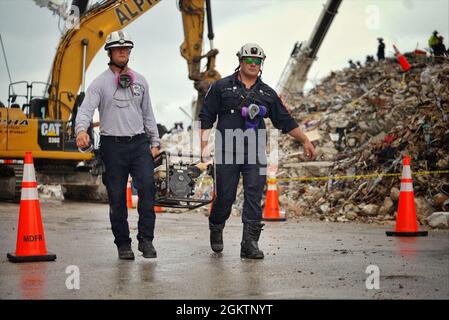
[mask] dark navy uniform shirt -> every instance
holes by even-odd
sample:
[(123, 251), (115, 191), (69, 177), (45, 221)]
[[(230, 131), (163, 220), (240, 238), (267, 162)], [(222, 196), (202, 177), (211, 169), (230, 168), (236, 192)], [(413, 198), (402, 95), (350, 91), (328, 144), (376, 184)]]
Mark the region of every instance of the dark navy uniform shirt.
[[(206, 95), (203, 107), (200, 112), (199, 117), (201, 124), (201, 129), (211, 129), (218, 117), (217, 129), (221, 135), (221, 139), (217, 139), (217, 132), (215, 136), (215, 152), (217, 164), (219, 163), (230, 155), (233, 157), (232, 163), (237, 164), (241, 164), (235, 155), (244, 154), (244, 159), (242, 163), (254, 163), (251, 159), (257, 158), (259, 163), (264, 164), (266, 160), (266, 144), (269, 133), (259, 131), (266, 128), (264, 119), (260, 116), (260, 121), (254, 133), (247, 131), (255, 129), (246, 129), (245, 120), (241, 114), (241, 107), (247, 107), (253, 103), (267, 107), (266, 117), (270, 118), (275, 128), (279, 129), (283, 133), (287, 133), (296, 128), (298, 124), (288, 111), (275, 91), (266, 84), (259, 77), (256, 82), (250, 89), (246, 89), (244, 85), (237, 77), (238, 72), (221, 79), (213, 83)], [(225, 131), (228, 129), (228, 135), (230, 131), (235, 132), (237, 136), (227, 135)], [(221, 160), (217, 161), (217, 157), (221, 156)], [(254, 141), (250, 139), (255, 136)], [(249, 139), (246, 135), (252, 136)], [(238, 137), (238, 132), (240, 132), (240, 137)]]
[[(298, 124), (285, 107), (276, 92), (259, 78), (257, 80), (253, 87), (247, 90), (244, 85), (237, 77), (238, 71), (236, 73), (221, 79), (212, 84), (205, 98), (204, 104), (200, 112), (199, 117), (202, 129), (211, 129), (218, 116), (217, 130), (221, 131), (225, 129), (235, 129), (239, 128), (245, 131), (245, 120), (241, 115), (240, 110), (236, 110), (239, 106), (247, 93), (252, 89), (255, 89), (243, 105), (247, 106), (252, 103), (265, 106), (268, 111), (266, 116), (270, 118), (275, 128), (280, 129), (282, 133), (286, 133), (297, 127)], [(265, 123), (261, 120), (258, 129), (265, 129)]]

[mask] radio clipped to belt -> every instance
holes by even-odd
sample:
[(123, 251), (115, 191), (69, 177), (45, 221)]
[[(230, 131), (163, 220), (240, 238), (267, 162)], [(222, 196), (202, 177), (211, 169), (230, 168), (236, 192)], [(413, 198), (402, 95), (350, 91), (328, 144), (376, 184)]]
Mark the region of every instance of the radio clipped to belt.
[(257, 129), (262, 119), (267, 113), (267, 109), (265, 106), (252, 103), (248, 107), (244, 106), (241, 109), (241, 114), (242, 116), (245, 120), (245, 128), (248, 129)]

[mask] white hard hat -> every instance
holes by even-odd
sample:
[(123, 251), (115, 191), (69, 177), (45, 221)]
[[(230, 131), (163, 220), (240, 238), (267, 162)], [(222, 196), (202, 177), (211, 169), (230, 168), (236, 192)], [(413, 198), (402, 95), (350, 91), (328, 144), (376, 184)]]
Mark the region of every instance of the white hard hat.
[(126, 47), (133, 48), (134, 44), (130, 37), (126, 32), (119, 30), (120, 31), (115, 31), (108, 35), (104, 49), (107, 50), (114, 47)]
[(240, 60), (244, 57), (252, 57), (261, 58), (263, 61), (266, 57), (266, 56), (263, 50), (258, 44), (252, 43), (248, 43), (241, 47), (241, 48), (236, 54)]

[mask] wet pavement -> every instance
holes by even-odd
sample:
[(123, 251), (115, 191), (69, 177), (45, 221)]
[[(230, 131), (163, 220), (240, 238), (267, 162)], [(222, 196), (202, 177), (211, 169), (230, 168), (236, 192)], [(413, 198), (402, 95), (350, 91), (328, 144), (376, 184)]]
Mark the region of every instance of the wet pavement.
[[(449, 230), (430, 230), (428, 238), (392, 238), (385, 235), (385, 230), (392, 230), (394, 226), (351, 223), (326, 223), (303, 219), (266, 223), (259, 245), (266, 255), (264, 260), (255, 261), (239, 259), (242, 228), (240, 217), (231, 217), (226, 226), (224, 236), (225, 248), (223, 254), (214, 254), (210, 251), (207, 218), (200, 213), (158, 213), (154, 243), (158, 253), (158, 259), (144, 259), (137, 250), (137, 212), (133, 208), (129, 215), (130, 227), (136, 261), (119, 261), (110, 229), (108, 206), (103, 204), (65, 202), (46, 202), (41, 205), (48, 251), (57, 254), (57, 261), (16, 264), (7, 261), (6, 253), (15, 251), (19, 205), (0, 202), (0, 299), (231, 299), (449, 299)], [(379, 288), (367, 289), (367, 284), (376, 284), (376, 270), (379, 270)], [(79, 269), (79, 289), (75, 288), (77, 271)]]

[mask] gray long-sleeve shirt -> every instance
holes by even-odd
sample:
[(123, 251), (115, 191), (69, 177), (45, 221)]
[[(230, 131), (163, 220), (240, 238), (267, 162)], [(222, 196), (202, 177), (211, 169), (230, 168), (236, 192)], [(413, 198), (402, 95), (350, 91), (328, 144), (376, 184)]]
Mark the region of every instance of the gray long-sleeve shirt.
[(100, 134), (108, 136), (132, 136), (146, 132), (152, 146), (160, 145), (160, 141), (156, 122), (151, 103), (148, 84), (143, 76), (132, 70), (129, 71), (134, 75), (133, 83), (127, 88), (121, 88), (117, 83), (116, 75), (111, 69), (107, 69), (91, 83), (87, 90), (85, 98), (78, 111), (76, 119), (75, 132), (77, 134), (81, 131), (86, 131), (90, 125), (95, 109), (98, 108), (100, 117)]

